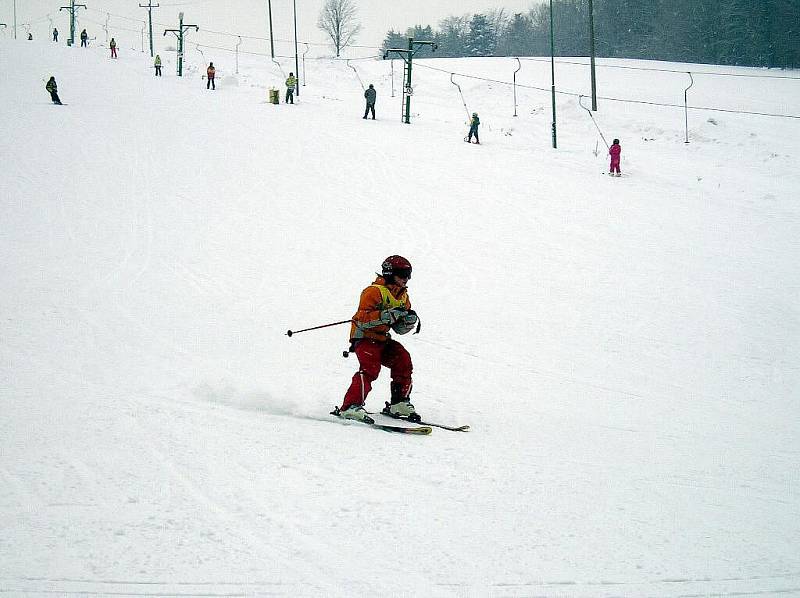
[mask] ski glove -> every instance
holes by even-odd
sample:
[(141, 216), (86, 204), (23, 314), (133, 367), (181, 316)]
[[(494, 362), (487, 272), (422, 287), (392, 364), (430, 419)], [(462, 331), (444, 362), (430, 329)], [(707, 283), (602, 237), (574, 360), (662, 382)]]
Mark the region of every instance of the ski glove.
[(385, 324), (390, 326), (395, 324), (399, 320), (405, 317), (408, 313), (407, 311), (401, 308), (392, 308), (385, 310), (381, 311), (380, 316), (380, 320)]
[(394, 332), (402, 335), (406, 334), (415, 328), (418, 323), (418, 316), (413, 310), (409, 310), (405, 315), (396, 321), (391, 327)]

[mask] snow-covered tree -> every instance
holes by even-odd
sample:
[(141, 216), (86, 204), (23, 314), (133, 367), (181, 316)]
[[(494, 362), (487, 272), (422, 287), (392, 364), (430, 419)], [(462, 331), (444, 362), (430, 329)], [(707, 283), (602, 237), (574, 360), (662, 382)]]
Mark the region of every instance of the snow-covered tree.
[(491, 56), (494, 52), (496, 45), (496, 40), (493, 29), (486, 15), (482, 14), (475, 14), (471, 19), (466, 41), (466, 49), (469, 56)]

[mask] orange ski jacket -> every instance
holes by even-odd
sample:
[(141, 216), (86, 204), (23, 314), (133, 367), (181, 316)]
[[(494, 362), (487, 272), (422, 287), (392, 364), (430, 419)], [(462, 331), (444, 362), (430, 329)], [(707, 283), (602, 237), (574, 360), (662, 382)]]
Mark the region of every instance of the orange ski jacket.
[(350, 332), (350, 340), (370, 339), (382, 342), (388, 341), (390, 326), (380, 320), (380, 312), (391, 308), (401, 308), (407, 310), (411, 310), (411, 303), (405, 286), (393, 284), (387, 284), (385, 278), (378, 276), (373, 284), (363, 290), (360, 297), (358, 309), (352, 318), (353, 322)]

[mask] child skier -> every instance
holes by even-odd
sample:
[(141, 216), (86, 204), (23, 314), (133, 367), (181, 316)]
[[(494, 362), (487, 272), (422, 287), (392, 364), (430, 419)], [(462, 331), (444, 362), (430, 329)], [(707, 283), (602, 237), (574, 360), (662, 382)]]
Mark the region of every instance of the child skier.
[(367, 423), (375, 423), (364, 409), (365, 400), (380, 372), (381, 366), (389, 367), (391, 378), (391, 403), (387, 402), (382, 413), (417, 423), (421, 418), (410, 401), (409, 395), (412, 385), (412, 362), (408, 351), (390, 336), (389, 329), (399, 334), (406, 334), (419, 324), (417, 316), (412, 309), (406, 286), (411, 276), (412, 267), (407, 259), (398, 255), (392, 255), (384, 260), (381, 267), (381, 273), (371, 285), (362, 291), (357, 312), (353, 315), (350, 335), (351, 351), (355, 353), (359, 362), (359, 369), (354, 375), (340, 408), (335, 408), (334, 414), (346, 419), (353, 419)]
[(53, 104), (61, 105), (62, 103), (57, 93), (57, 84), (53, 75), (51, 78), (47, 81), (46, 86), (46, 90), (50, 93)]
[(480, 144), (478, 134), (478, 129), (480, 122), (477, 112), (473, 112), (470, 124), (470, 127), (468, 135), (464, 140), (469, 143), (474, 135), (476, 144)]
[(609, 175), (614, 176), (621, 177), (620, 164), (621, 147), (619, 143), (619, 139), (614, 139), (612, 144), (609, 149), (610, 161), (610, 166)]

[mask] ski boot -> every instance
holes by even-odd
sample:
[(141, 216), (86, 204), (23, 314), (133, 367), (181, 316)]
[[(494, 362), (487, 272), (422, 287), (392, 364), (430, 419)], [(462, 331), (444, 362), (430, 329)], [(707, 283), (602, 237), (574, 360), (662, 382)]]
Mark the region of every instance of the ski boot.
[(341, 411), (339, 407), (335, 407), (331, 414), (344, 419), (351, 419), (369, 424), (373, 424), (375, 423), (374, 419), (369, 416), (362, 405), (352, 405)]
[(402, 391), (399, 385), (393, 382), (391, 385), (391, 402), (387, 402), (382, 412), (385, 415), (400, 419), (405, 419), (411, 422), (421, 422), (421, 417), (416, 411), (408, 396), (403, 396)]
[(407, 399), (394, 403), (386, 402), (384, 409), (382, 411), (383, 414), (399, 419), (405, 419), (411, 422), (421, 422), (421, 416), (416, 411), (412, 403)]

